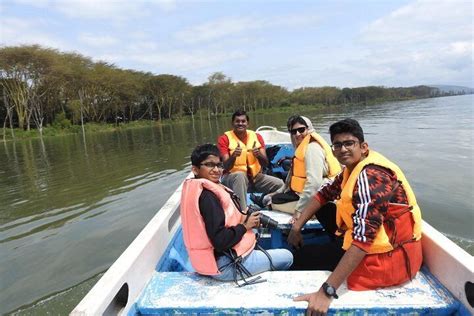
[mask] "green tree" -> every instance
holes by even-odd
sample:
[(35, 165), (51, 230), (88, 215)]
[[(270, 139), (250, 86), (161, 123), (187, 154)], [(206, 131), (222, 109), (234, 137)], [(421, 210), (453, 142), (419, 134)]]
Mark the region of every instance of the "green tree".
[(171, 118), (174, 116), (181, 116), (183, 109), (183, 102), (182, 104), (183, 95), (187, 95), (191, 91), (191, 87), (185, 78), (177, 76), (164, 74), (162, 75), (152, 76), (145, 84), (147, 93), (150, 95), (149, 99), (156, 107), (158, 111), (158, 120), (162, 121), (162, 118)]
[(211, 112), (216, 115), (220, 113), (225, 113), (227, 108), (231, 103), (230, 96), (232, 92), (234, 86), (230, 78), (225, 75), (221, 72), (215, 72), (208, 77), (208, 82), (204, 85), (207, 87), (209, 95), (208, 96), (208, 116), (210, 116)]

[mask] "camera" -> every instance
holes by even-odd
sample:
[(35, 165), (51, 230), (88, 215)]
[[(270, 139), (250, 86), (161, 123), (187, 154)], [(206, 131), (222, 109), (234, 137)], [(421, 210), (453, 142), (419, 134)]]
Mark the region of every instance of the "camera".
[[(263, 214), (260, 214), (260, 226), (264, 228), (268, 228), (275, 229), (278, 227), (278, 222), (274, 220), (268, 216)], [(247, 215), (247, 219), (253, 213), (261, 210), (255, 205), (250, 205), (248, 206)]]

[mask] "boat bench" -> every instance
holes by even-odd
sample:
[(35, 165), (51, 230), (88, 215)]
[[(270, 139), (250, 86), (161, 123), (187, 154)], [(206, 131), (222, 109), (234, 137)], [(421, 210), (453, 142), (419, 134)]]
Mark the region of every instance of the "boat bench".
[[(263, 209), (259, 212), (266, 215), (278, 222), (278, 228), (281, 229), (291, 229), (291, 226), (290, 221), (292, 217), (290, 214), (278, 211), (266, 210)], [(304, 225), (303, 229), (322, 229), (322, 226), (317, 219), (311, 219)]]
[[(268, 232), (272, 235), (270, 235), (270, 242), (268, 248), (273, 249), (278, 248), (282, 248), (287, 247), (285, 231), (289, 231), (291, 228), (290, 219), (293, 217), (290, 214), (277, 211), (261, 210), (260, 212), (270, 217), (278, 222), (278, 229), (272, 229)], [(302, 230), (303, 235), (306, 244), (312, 243), (311, 239), (315, 240), (314, 235), (305, 235), (305, 232), (322, 232), (323, 228), (317, 219), (312, 219), (307, 222), (304, 226)], [(325, 235), (318, 235), (317, 238), (318, 242), (326, 242), (330, 239)]]
[[(314, 292), (328, 277), (330, 271), (275, 271), (260, 274), (267, 282), (239, 287), (233, 282), (222, 282), (190, 272), (156, 272), (138, 300), (135, 307), (139, 315), (212, 314), (275, 314), (304, 315), (307, 306), (307, 302), (294, 302), (293, 297), (303, 294)], [(372, 315), (449, 315), (455, 312), (459, 304), (446, 289), (439, 285), (429, 272), (424, 271), (417, 274), (416, 279), (401, 286), (371, 291), (349, 291), (345, 284), (338, 289), (339, 299), (334, 299), (330, 307), (329, 314)]]

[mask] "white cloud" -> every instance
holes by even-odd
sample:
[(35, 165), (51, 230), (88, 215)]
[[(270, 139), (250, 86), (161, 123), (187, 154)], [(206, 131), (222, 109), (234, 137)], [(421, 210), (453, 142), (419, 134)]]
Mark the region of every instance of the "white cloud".
[(459, 42), (454, 42), (450, 44), (450, 46), (449, 50), (452, 54), (457, 55), (468, 55), (470, 54), (472, 56), (473, 49), (474, 45), (474, 43), (466, 41), (462, 42), (461, 41)]
[(170, 51), (166, 52), (151, 52), (139, 53), (123, 56), (124, 58), (138, 62), (142, 64), (147, 65), (160, 72), (165, 69), (170, 69), (168, 70), (176, 69), (180, 71), (186, 71), (200, 69), (210, 67), (216, 67), (226, 62), (235, 60), (245, 58), (245, 54), (239, 51), (235, 51), (231, 52), (227, 51), (218, 51), (210, 53), (206, 51), (194, 51), (190, 52), (176, 51)]
[(173, 11), (176, 7), (176, 0), (143, 0), (133, 1), (111, 0), (103, 0), (99, 1), (95, 0), (17, 0), (18, 3), (41, 8), (53, 9), (69, 17), (87, 19), (104, 19), (108, 21), (123, 21), (149, 15), (153, 11), (149, 6), (155, 7), (165, 12)]
[(276, 16), (262, 18), (254, 16), (238, 17), (226, 17), (217, 19), (212, 21), (189, 27), (176, 33), (175, 35), (177, 39), (185, 42), (192, 43), (204, 42), (222, 38), (233, 35), (244, 34), (251, 31), (260, 30), (281, 26), (292, 27), (296, 27), (311, 24), (313, 24), (318, 21), (318, 17), (313, 15), (305, 15), (300, 15)]
[(3, 46), (8, 46), (28, 44), (40, 44), (43, 46), (51, 47), (55, 48), (64, 47), (66, 43), (47, 32), (41, 31), (42, 29), (48, 22), (43, 19), (31, 19), (9, 18), (3, 18), (0, 23), (0, 44)]
[(372, 82), (403, 82), (407, 85), (441, 82), (457, 84), (470, 84), (473, 68), (472, 47), (472, 4), (467, 1), (435, 1), (419, 0), (402, 7), (383, 17), (371, 23), (362, 30), (360, 46), (366, 53), (355, 60), (347, 60), (345, 64), (359, 64), (361, 69), (369, 69), (373, 72), (367, 76)]
[(149, 0), (150, 3), (153, 3), (159, 7), (159, 8), (165, 12), (169, 12), (174, 11), (177, 7), (177, 5), (176, 0)]
[[(0, 45), (37, 44), (57, 48), (63, 51), (74, 50), (95, 60), (102, 60), (126, 67), (159, 73), (178, 73), (192, 80), (220, 69), (236, 80), (262, 79), (289, 87), (330, 85), (345, 86), (379, 85), (396, 86), (428, 83), (467, 84), (472, 81), (473, 49), (472, 32), (473, 28), (471, 4), (467, 2), (425, 1), (414, 1), (368, 23), (358, 33), (355, 25), (365, 21), (365, 16), (356, 17), (339, 21), (327, 17), (324, 10), (296, 12), (292, 10), (275, 12), (269, 8), (267, 14), (258, 16), (258, 11), (248, 14), (230, 6), (213, 21), (201, 10), (212, 4), (207, 3), (199, 8), (199, 12), (189, 12), (188, 7), (196, 9), (196, 5), (188, 2), (171, 15), (164, 13), (177, 9), (177, 0), (139, 0), (134, 2), (121, 0), (98, 1), (86, 0), (16, 0), (15, 4), (19, 3), (44, 9), (31, 19), (19, 18), (22, 14), (14, 14), (14, 10), (23, 8), (1, 4), (5, 18), (0, 21)], [(353, 27), (349, 32), (340, 33), (346, 27)], [(196, 18), (206, 22), (196, 24)], [(64, 19), (58, 12), (68, 17)]]
[(120, 43), (120, 41), (118, 38), (108, 35), (102, 35), (88, 34), (82, 33), (81, 35), (80, 33), (78, 40), (82, 43), (88, 45), (92, 47), (101, 48), (109, 48), (116, 45)]
[(244, 17), (240, 18), (226, 18), (217, 20), (188, 28), (186, 30), (178, 32), (176, 36), (178, 40), (182, 40), (186, 42), (193, 43), (212, 40), (226, 36), (240, 33), (246, 30), (259, 28), (261, 23), (249, 17)]
[(110, 20), (108, 19), (119, 20), (126, 19), (127, 17), (140, 15), (140, 5), (131, 1), (130, 2), (114, 1), (77, 0), (74, 0), (66, 2), (55, 2), (55, 8), (62, 13), (70, 17), (82, 18), (101, 19)]
[(390, 43), (396, 44), (411, 45), (421, 44), (438, 40), (452, 40), (458, 38), (464, 39), (472, 36), (472, 4), (468, 1), (441, 1), (419, 0), (398, 9), (390, 14), (371, 23), (363, 30), (362, 37), (363, 40), (370, 43), (385, 44), (390, 45)]

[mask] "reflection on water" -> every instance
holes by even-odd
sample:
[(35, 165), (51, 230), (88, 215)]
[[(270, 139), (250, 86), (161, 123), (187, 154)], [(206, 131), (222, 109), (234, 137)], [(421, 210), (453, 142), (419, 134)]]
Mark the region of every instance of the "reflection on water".
[[(229, 118), (207, 120), (196, 117), (194, 122), (100, 134), (88, 135), (84, 141), (81, 135), (0, 144), (0, 279), (3, 283), (0, 298), (0, 314), (23, 307), (19, 314), (36, 314), (48, 311), (57, 314), (69, 312), (110, 265), (121, 253), (172, 193), (189, 171), (189, 155), (195, 145), (206, 142), (214, 142), (219, 134), (229, 128)], [(316, 129), (328, 140), (327, 130), (329, 123), (349, 116), (358, 119), (366, 132), (366, 138), (371, 147), (383, 153), (402, 167), (416, 192), (425, 219), (470, 252), (474, 254), (473, 205), (471, 198), (473, 191), (473, 100), (472, 96), (454, 97), (390, 103), (373, 106), (343, 106), (304, 113), (311, 118)], [(283, 130), (289, 113), (271, 113), (251, 116), (252, 126), (271, 125)]]

